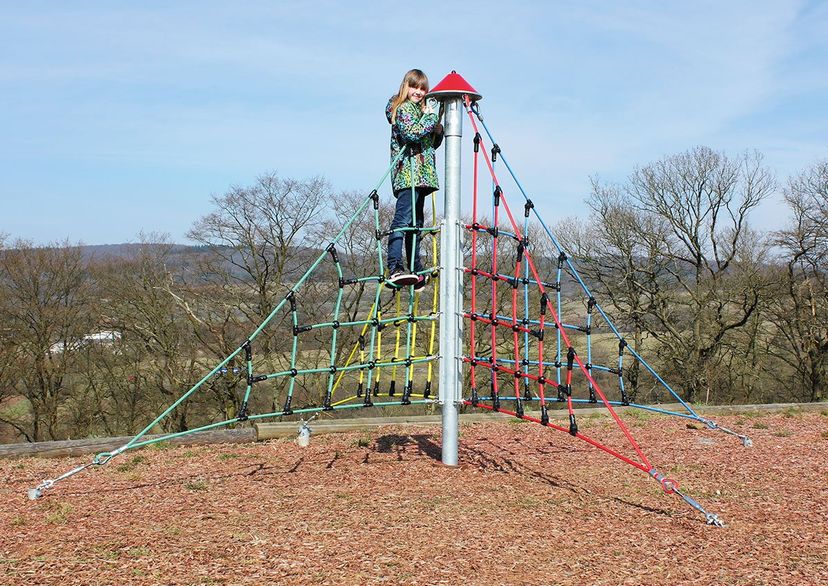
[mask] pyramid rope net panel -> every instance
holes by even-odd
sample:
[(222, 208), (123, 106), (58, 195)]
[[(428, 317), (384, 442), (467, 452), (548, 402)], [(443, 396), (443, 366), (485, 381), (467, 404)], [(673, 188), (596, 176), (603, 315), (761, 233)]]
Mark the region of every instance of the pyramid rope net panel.
[[(250, 421), (339, 410), (431, 403), (439, 298), (438, 226), (435, 200), (432, 196), (431, 225), (419, 229), (416, 216), (408, 227), (383, 231), (378, 191), (407, 152), (403, 149), (336, 235), (247, 339), (125, 445), (111, 452), (98, 453), (92, 461), (38, 487), (37, 492), (92, 465), (102, 465), (124, 451), (194, 433)], [(710, 427), (748, 439), (697, 414), (627, 342), (596, 300), (561, 245), (548, 228), (518, 180), (484, 122), (477, 104), (465, 99), (466, 112), (473, 129), (472, 219), (464, 227), (469, 237), (468, 265), (464, 269), (468, 352), (457, 358), (467, 365), (468, 391), (463, 404), (530, 420), (575, 437), (648, 474), (706, 516), (708, 522), (718, 524), (718, 518), (678, 489), (678, 484), (656, 470), (614, 408), (623, 405), (701, 421)], [(217, 378), (238, 373), (245, 387), (237, 416), (184, 431), (147, 437), (152, 429)], [(395, 230), (410, 233), (412, 250), (419, 238), (430, 240), (428, 267), (419, 273), (433, 277), (431, 294), (418, 292), (411, 286), (393, 290), (386, 285), (383, 242)], [(625, 382), (625, 359), (638, 362), (685, 410), (681, 412), (630, 401)], [(610, 446), (583, 433), (578, 427), (577, 405), (592, 404), (605, 407), (623, 437), (623, 447)], [(358, 272), (346, 268), (343, 242), (358, 233), (374, 261)], [(495, 168), (500, 159), (524, 199), (522, 222), (514, 215)], [(491, 180), (490, 202), (480, 196), (480, 156)], [(616, 364), (608, 364), (607, 335), (599, 332), (604, 327), (617, 343)], [(598, 380), (616, 380), (619, 398), (610, 400)], [(583, 315), (576, 315), (577, 304), (565, 288), (574, 283), (582, 299)], [(552, 246), (551, 254), (545, 251), (530, 219), (538, 223)], [(315, 291), (335, 295), (333, 303), (324, 303), (309, 294)], [(277, 353), (261, 351), (261, 343), (269, 340), (283, 349)], [(538, 402), (539, 417), (527, 414), (526, 406)], [(262, 409), (261, 396), (269, 397), (271, 409)], [(370, 227), (358, 223), (370, 214)], [(415, 268), (413, 254), (409, 254), (410, 269)]]
[[(573, 426), (572, 404), (598, 402), (596, 377), (606, 375), (616, 379), (619, 399), (602, 401), (608, 406), (625, 406), (699, 421), (709, 427), (738, 437), (748, 447), (750, 439), (698, 414), (628, 342), (593, 295), (570, 257), (544, 221), (513, 171), (485, 123), (477, 102), (466, 102), (466, 112), (474, 130), (473, 221), (466, 228), (471, 234), (470, 273), (472, 294), (469, 316), (473, 332), (477, 321), (491, 326), (492, 357), (475, 356), (474, 336), (467, 361), (471, 364), (471, 399), (478, 397), (475, 368), (482, 357), (497, 366), (495, 372), (513, 373), (516, 392), (519, 378), (523, 380), (523, 392), (511, 397), (500, 395), (498, 376), (491, 377), (491, 402), (497, 409), (501, 400), (515, 400), (517, 413), (522, 411), (522, 402), (540, 399), (543, 420), (548, 420), (546, 388), (551, 381), (557, 402), (566, 403)], [(653, 377), (654, 385), (673, 398), (685, 411), (677, 411), (650, 404), (637, 403), (630, 400), (625, 375), (632, 365), (640, 366)], [(540, 226), (554, 250), (554, 279), (542, 281), (530, 254), (530, 215)], [(498, 281), (512, 290), (511, 315), (492, 314), (482, 317), (476, 310), (477, 279), (483, 277), (491, 280), (490, 307), (498, 307)], [(478, 159), (484, 140), (479, 131), (478, 122), (492, 147), (482, 150), (492, 182), (492, 226), (487, 226), (478, 221), (479, 203)], [(499, 156), (524, 201), (523, 226), (519, 227), (505, 201), (503, 189), (494, 170)], [(615, 365), (594, 362), (596, 332), (603, 326), (616, 342), (617, 357)], [(580, 291), (584, 313), (574, 317), (582, 323), (565, 323), (562, 314), (578, 304), (565, 302), (564, 293), (568, 282)], [(513, 357), (498, 357), (495, 333), (498, 325), (513, 329)], [(515, 268), (511, 274), (498, 270), (498, 245), (505, 239), (514, 245)], [(487, 271), (476, 263), (480, 236), (491, 238), (491, 270)], [(575, 364), (585, 377), (586, 397), (572, 397), (572, 379)], [(544, 342), (548, 327), (555, 330), (554, 359), (544, 356)], [(569, 338), (573, 333), (582, 334), (586, 362), (582, 362)], [(539, 355), (534, 361), (530, 356), (530, 342), (536, 340)], [(505, 208), (508, 218), (506, 229), (500, 225), (501, 208)], [(517, 319), (519, 290), (522, 289), (522, 316)], [(604, 358), (608, 358), (606, 333), (602, 338)], [(537, 317), (531, 320), (530, 308), (539, 306)], [(546, 375), (547, 369), (554, 369), (555, 375), (552, 381)], [(530, 390), (530, 381), (539, 382), (535, 391)], [(536, 368), (539, 374), (532, 376), (529, 368)], [(547, 311), (555, 318), (546, 320)], [(522, 336), (522, 353), (518, 343)]]
[[(469, 279), (470, 309), (462, 315), (469, 322), (468, 354), (461, 359), (469, 365), (470, 396), (464, 400), (465, 405), (501, 412), (567, 433), (646, 473), (659, 482), (666, 493), (675, 494), (704, 515), (708, 524), (723, 526), (717, 515), (707, 511), (693, 498), (679, 490), (677, 482), (658, 471), (651, 463), (612, 405), (645, 407), (628, 402), (623, 379), (623, 361), (626, 342), (597, 303), (559, 243), (547, 228), (547, 234), (558, 251), (555, 281), (543, 280), (533, 251), (538, 250), (529, 235), (529, 218), (534, 206), (521, 187), (525, 200), (523, 227), (519, 226), (496, 173), (495, 163), (502, 150), (492, 139), (491, 156), (476, 123), (483, 120), (476, 103), (472, 104), (466, 97), (466, 111), (474, 132), (472, 223), (465, 226), (471, 239), (470, 264), (463, 269)], [(596, 403), (604, 406), (634, 452), (635, 458), (579, 432), (574, 407), (575, 403)], [(594, 310), (604, 318), (619, 341), (617, 369), (592, 363)], [(561, 319), (564, 263), (587, 295), (585, 322), (583, 326), (564, 323)], [(487, 225), (480, 215), (479, 162), (481, 151), (492, 182), (491, 222)], [(734, 435), (739, 435), (699, 416), (650, 367), (645, 365), (687, 410), (687, 415), (650, 406), (653, 411), (693, 418)], [(609, 401), (592, 372), (607, 372), (617, 376), (621, 401)], [(555, 402), (565, 404), (568, 427), (551, 422), (547, 388), (554, 388)], [(544, 340), (551, 329), (556, 330), (554, 362), (545, 358)], [(574, 376), (578, 371), (586, 382), (588, 397), (573, 398)], [(572, 333), (583, 334), (588, 359), (585, 363), (576, 350)], [(478, 368), (488, 375), (489, 396), (480, 396)], [(540, 405), (540, 418), (527, 416), (524, 406), (536, 398)], [(502, 241), (512, 245), (513, 265), (500, 262), (506, 248)], [(488, 289), (489, 294), (481, 309), (478, 294), (483, 289)], [(478, 261), (483, 249), (488, 251), (488, 268)], [(514, 401), (514, 410), (503, 409), (502, 400)], [(538, 307), (537, 318), (532, 319), (531, 303)], [(555, 378), (547, 376), (549, 368), (555, 370)], [(479, 353), (488, 343), (488, 355)], [(549, 291), (555, 291), (555, 304), (550, 297)], [(501, 225), (502, 213), (506, 216), (505, 226)], [(643, 359), (635, 352), (634, 357), (643, 363)], [(521, 296), (522, 316), (518, 317)], [(503, 305), (509, 313), (501, 313)]]
[[(267, 316), (243, 342), (128, 442), (114, 451), (98, 453), (90, 463), (78, 467), (55, 479), (45, 481), (29, 493), (34, 499), (44, 490), (92, 465), (103, 465), (123, 452), (180, 437), (244, 422), (276, 418), (289, 415), (362, 408), (435, 403), (430, 397), (434, 370), (439, 291), (437, 207), (432, 196), (431, 225), (418, 228), (416, 216), (412, 217), (410, 226), (383, 231), (381, 226), (379, 190), (406, 153), (404, 148), (392, 162), (377, 185), (361, 202), (351, 217)], [(186, 402), (193, 399), (219, 378), (238, 375), (245, 384), (241, 406), (236, 417), (211, 422), (185, 431), (148, 436), (151, 431)], [(411, 234), (411, 248), (415, 248), (418, 237), (430, 240), (427, 267), (418, 273), (433, 278), (431, 290), (416, 291), (413, 285), (401, 288), (388, 287), (385, 279), (384, 242), (393, 230)], [(368, 274), (347, 274), (338, 246), (352, 230), (361, 233), (373, 250), (374, 263), (368, 263)], [(303, 293), (312, 286), (323, 287), (332, 285), (337, 289), (331, 308), (315, 307), (313, 312), (303, 311)], [(259, 359), (258, 343), (269, 338), (285, 338), (289, 335), (289, 351)], [(372, 287), (369, 302), (358, 302), (350, 309), (363, 317), (350, 319), (343, 307), (349, 289)], [(269, 383), (272, 409), (253, 413), (251, 406), (260, 388)], [(357, 224), (370, 209), (372, 230), (359, 230)], [(306, 312), (317, 316), (321, 312), (329, 312), (325, 321), (305, 322)], [(319, 333), (326, 343), (305, 344), (307, 336)], [(304, 406), (295, 408), (299, 386), (305, 389)], [(263, 372), (256, 367), (280, 364), (283, 368)], [(418, 378), (425, 381), (421, 390), (416, 389), (414, 383)], [(342, 344), (350, 342), (350, 352), (341, 352)], [(414, 257), (409, 253), (408, 257), (413, 271)], [(397, 382), (403, 383), (401, 393), (397, 393)]]

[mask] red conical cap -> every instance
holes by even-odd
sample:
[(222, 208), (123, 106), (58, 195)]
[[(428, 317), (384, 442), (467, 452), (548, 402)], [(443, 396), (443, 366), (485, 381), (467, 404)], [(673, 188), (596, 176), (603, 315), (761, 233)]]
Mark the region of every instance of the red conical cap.
[(457, 71), (453, 71), (446, 76), (435, 86), (431, 90), (427, 95), (439, 98), (444, 97), (451, 96), (468, 95), (471, 101), (476, 101), (482, 99), (482, 96), (460, 75), (455, 72)]

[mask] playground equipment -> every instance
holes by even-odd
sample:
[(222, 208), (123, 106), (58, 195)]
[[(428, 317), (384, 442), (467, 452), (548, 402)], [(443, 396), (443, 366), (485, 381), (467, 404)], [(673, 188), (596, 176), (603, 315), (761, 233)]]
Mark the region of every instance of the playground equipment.
[[(722, 526), (722, 520), (684, 492), (653, 465), (613, 407), (622, 406), (689, 419), (739, 438), (746, 447), (751, 440), (696, 413), (623, 337), (579, 274), (576, 265), (547, 226), (484, 121), (479, 106), (482, 96), (454, 71), (429, 92), (443, 103), (445, 135), (444, 213), (438, 224), (436, 205), (432, 197), (431, 226), (397, 229), (430, 240), (430, 264), (420, 274), (431, 276), (431, 285), (419, 292), (412, 286), (394, 290), (385, 287), (384, 242), (389, 233), (381, 227), (379, 189), (407, 153), (402, 150), (347, 222), (270, 313), (238, 347), (132, 439), (118, 449), (96, 455), (91, 461), (29, 491), (29, 498), (38, 498), (55, 484), (91, 466), (101, 466), (126, 451), (184, 435), (241, 423), (291, 415), (312, 416), (300, 424), (299, 444), (310, 441), (309, 421), (322, 412), (439, 403), (442, 413), (442, 462), (450, 466), (458, 463), (458, 416), (461, 406), (499, 412), (564, 432), (644, 472), (705, 516), (707, 524)], [(241, 408), (235, 418), (214, 422), (191, 430), (145, 439), (145, 435), (216, 377), (240, 367), (247, 380)], [(302, 290), (327, 259), (328, 276), (321, 277), (336, 293), (326, 322), (305, 323)], [(652, 376), (653, 385), (676, 401), (683, 411), (631, 401), (625, 380), (626, 358)], [(603, 406), (614, 421), (625, 446), (610, 446), (583, 433), (578, 427), (577, 406), (583, 404)], [(461, 221), (461, 155), (464, 117), (473, 129), (472, 152), (471, 223)], [(343, 240), (361, 232), (376, 259), (366, 274), (348, 274), (341, 257)], [(260, 357), (255, 350), (260, 339), (276, 339), (290, 332), (290, 349)], [(315, 385), (325, 382), (321, 405), (295, 406), (309, 380)], [(367, 302), (354, 305), (366, 312), (361, 320), (343, 312), (344, 299), (373, 290)], [(260, 413), (251, 412), (260, 388), (279, 409)], [(618, 398), (610, 400), (597, 379), (618, 381)], [(509, 205), (513, 193), (522, 195), (522, 223)], [(496, 171), (501, 162), (517, 191), (503, 186)], [(617, 349), (614, 365), (603, 363), (609, 338)], [(434, 366), (439, 363), (438, 399), (431, 398)], [(491, 182), (491, 191), (481, 188), (480, 159)], [(373, 232), (357, 228), (367, 215), (373, 219)], [(463, 258), (464, 234), (469, 240), (467, 259)], [(402, 391), (397, 398), (397, 381), (402, 372)], [(569, 284), (579, 296), (564, 295)], [(595, 348), (599, 332), (604, 350)], [(439, 353), (434, 349), (439, 323)], [(324, 332), (324, 352), (317, 335)], [(574, 315), (577, 307), (584, 308), (584, 316)], [(537, 405), (537, 416), (526, 411)]]

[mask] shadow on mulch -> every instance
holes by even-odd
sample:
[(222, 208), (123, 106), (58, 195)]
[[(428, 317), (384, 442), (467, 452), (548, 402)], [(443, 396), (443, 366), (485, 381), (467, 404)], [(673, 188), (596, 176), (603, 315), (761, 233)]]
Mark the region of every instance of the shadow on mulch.
[(416, 445), (418, 454), (424, 455), (434, 460), (440, 461), (442, 456), (442, 451), (441, 447), (433, 441), (429, 435), (423, 434), (408, 435), (394, 434), (387, 434), (377, 438), (375, 445), (375, 451), (379, 453), (389, 453), (396, 452), (399, 460), (407, 451), (407, 446), (412, 445)]
[[(502, 455), (495, 456), (483, 450), (470, 447), (464, 447), (462, 452), (482, 470), (490, 469), (507, 474), (514, 474), (535, 479), (554, 488), (568, 491), (573, 494), (614, 501), (620, 504), (637, 509), (670, 517), (674, 516), (667, 509), (652, 507), (628, 501), (618, 496), (600, 497), (581, 485), (564, 480), (547, 472), (541, 471)], [(517, 455), (517, 454), (487, 439), (484, 440), (504, 454)]]

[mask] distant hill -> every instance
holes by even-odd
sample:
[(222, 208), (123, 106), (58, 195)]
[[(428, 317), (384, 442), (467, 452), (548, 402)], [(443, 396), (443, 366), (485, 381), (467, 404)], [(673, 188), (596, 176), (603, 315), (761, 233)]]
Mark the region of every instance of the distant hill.
[[(146, 244), (134, 243), (122, 243), (120, 244), (86, 245), (79, 246), (85, 261), (108, 259), (119, 259), (133, 257)], [(200, 246), (196, 246), (177, 244), (171, 244), (171, 254), (189, 254), (202, 252), (206, 249)]]

